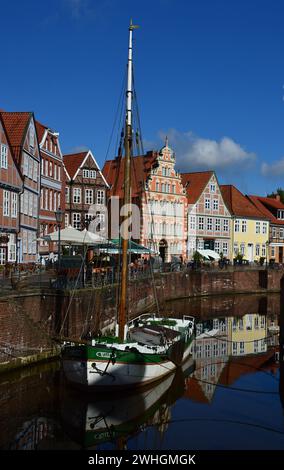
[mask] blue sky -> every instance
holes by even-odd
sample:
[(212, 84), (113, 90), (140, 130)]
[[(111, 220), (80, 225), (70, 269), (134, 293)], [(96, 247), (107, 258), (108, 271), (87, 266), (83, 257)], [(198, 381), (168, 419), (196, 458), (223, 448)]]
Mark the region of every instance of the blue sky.
[[(40, 121), (59, 131), (63, 153), (83, 148), (91, 148), (100, 164), (104, 163), (106, 156), (126, 65), (129, 18), (141, 26), (135, 33), (134, 56), (136, 86), (143, 134), (146, 149), (161, 148), (165, 134), (169, 136), (169, 143), (176, 153), (178, 170), (198, 170), (215, 169), (221, 182), (236, 184), (243, 192), (264, 194), (284, 184), (284, 29), (283, 24), (284, 4), (279, 0), (47, 0), (43, 2), (33, 1), (1, 1), (1, 40), (0, 108), (8, 110), (32, 110)], [(113, 157), (114, 148), (112, 144), (108, 157)]]

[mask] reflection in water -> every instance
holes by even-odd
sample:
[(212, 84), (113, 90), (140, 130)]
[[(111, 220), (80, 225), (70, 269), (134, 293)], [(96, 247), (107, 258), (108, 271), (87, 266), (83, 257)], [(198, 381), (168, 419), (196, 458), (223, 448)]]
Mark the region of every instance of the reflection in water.
[[(105, 395), (83, 394), (67, 386), (57, 362), (0, 377), (0, 416), (1, 420), (0, 449), (71, 449), (90, 448), (105, 449), (112, 448), (145, 449), (215, 449), (284, 448), (284, 423), (283, 416), (284, 400), (283, 329), (284, 311), (279, 324), (280, 300), (279, 296), (243, 296), (173, 302), (171, 306), (175, 311), (196, 316), (196, 337), (189, 369), (170, 376), (156, 386), (134, 394), (110, 396)], [(284, 310), (284, 298), (282, 304)]]
[(87, 448), (106, 442), (111, 442), (119, 446), (123, 440), (125, 449), (127, 438), (154, 424), (162, 435), (165, 432), (170, 421), (170, 407), (183, 395), (185, 383), (184, 370), (188, 374), (193, 370), (194, 364), (193, 360), (189, 359), (182, 369), (178, 369), (175, 374), (171, 374), (157, 385), (151, 387), (143, 391), (113, 396), (113, 394), (106, 395), (90, 393), (83, 394), (70, 388), (65, 388), (61, 401), (61, 411), (62, 425), (67, 434), (82, 447)]

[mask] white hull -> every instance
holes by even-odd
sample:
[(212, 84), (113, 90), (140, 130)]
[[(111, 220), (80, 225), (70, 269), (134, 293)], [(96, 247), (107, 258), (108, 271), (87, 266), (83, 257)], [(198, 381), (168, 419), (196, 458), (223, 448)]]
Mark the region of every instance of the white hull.
[[(93, 361), (80, 362), (75, 360), (64, 360), (64, 370), (67, 380), (76, 384), (91, 387), (99, 387), (103, 388), (116, 387), (137, 387), (146, 385), (163, 378), (176, 369), (175, 364), (170, 361), (166, 361), (159, 364), (116, 364), (109, 364), (106, 374), (102, 375), (92, 368)], [(102, 372), (105, 370), (108, 363), (107, 361), (101, 361), (100, 363), (96, 362), (96, 367)]]

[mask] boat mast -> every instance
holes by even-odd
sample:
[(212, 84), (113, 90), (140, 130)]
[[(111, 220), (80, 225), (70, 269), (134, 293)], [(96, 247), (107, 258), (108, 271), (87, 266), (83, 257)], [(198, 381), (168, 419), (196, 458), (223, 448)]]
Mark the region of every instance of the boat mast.
[(132, 33), (138, 26), (132, 24), (132, 20), (131, 19), (129, 29), (129, 41), (128, 54), (127, 77), (126, 104), (125, 140), (124, 142), (125, 148), (124, 177), (124, 199), (123, 204), (129, 208), (126, 216), (125, 214), (121, 225), (122, 251), (122, 267), (121, 276), (120, 299), (118, 318), (118, 335), (121, 340), (124, 340), (126, 335), (126, 307), (127, 291), (128, 269), (128, 244), (129, 234), (127, 221), (131, 216), (130, 208), (131, 200), (131, 187), (130, 183), (131, 171), (132, 134), (132, 100), (133, 96), (132, 85)]

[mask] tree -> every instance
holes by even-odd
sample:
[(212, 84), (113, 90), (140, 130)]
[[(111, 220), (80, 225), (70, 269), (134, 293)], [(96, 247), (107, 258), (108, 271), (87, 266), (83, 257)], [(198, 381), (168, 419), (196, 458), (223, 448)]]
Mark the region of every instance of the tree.
[(274, 199), (276, 195), (279, 195), (280, 197), (281, 202), (284, 203), (284, 189), (280, 187), (278, 188), (277, 188), (276, 192), (274, 192), (272, 193), (267, 195), (267, 197), (274, 197)]

